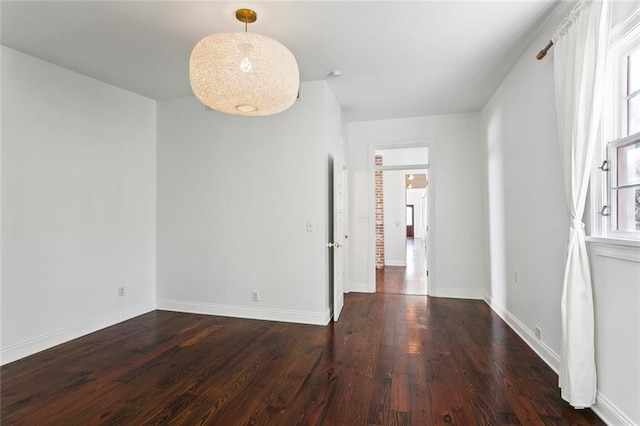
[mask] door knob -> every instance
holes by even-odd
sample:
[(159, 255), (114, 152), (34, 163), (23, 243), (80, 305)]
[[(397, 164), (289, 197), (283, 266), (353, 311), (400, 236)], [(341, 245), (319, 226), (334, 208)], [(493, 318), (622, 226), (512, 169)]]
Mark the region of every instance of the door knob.
[(340, 248), (341, 246), (342, 245), (338, 242), (331, 242), (327, 244), (327, 247), (332, 248)]

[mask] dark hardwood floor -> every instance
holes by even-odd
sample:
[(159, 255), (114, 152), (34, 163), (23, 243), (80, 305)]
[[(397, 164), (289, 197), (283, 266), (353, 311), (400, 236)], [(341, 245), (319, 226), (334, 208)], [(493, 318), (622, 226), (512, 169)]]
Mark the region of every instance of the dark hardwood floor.
[(236, 425), (257, 424), (280, 425), (401, 425), (455, 424), (460, 425), (571, 425), (603, 424), (591, 410), (574, 410), (560, 399), (556, 375), (481, 301), (459, 300), (384, 294), (348, 294), (340, 322), (325, 327), (156, 311), (6, 365), (1, 370), (1, 425), (175, 424), (180, 425)]

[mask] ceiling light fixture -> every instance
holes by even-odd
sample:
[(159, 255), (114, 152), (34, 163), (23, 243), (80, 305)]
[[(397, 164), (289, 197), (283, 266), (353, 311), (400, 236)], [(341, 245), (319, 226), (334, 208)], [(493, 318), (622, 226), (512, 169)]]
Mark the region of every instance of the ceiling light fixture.
[(257, 34), (247, 32), (247, 24), (255, 22), (257, 18), (257, 13), (249, 9), (238, 9), (235, 17), (245, 24), (245, 32), (224, 33), (212, 34), (201, 39), (192, 50), (189, 65), (189, 76), (192, 89), (196, 98), (206, 106), (217, 111), (230, 114), (252, 116), (263, 116), (279, 113), (289, 108), (296, 100), (299, 87), (299, 73), (296, 59), (288, 49), (276, 40)]

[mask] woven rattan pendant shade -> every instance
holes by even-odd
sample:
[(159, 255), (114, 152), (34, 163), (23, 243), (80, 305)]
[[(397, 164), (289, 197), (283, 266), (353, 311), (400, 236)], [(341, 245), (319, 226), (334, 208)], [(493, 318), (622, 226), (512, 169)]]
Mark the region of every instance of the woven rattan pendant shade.
[(299, 75), (297, 63), (292, 53), (278, 41), (258, 34), (243, 32), (213, 34), (205, 37), (196, 44), (192, 51), (189, 66), (189, 76), (193, 93), (205, 105), (217, 111), (237, 115), (260, 116), (275, 114), (285, 110), (296, 101), (299, 85)]

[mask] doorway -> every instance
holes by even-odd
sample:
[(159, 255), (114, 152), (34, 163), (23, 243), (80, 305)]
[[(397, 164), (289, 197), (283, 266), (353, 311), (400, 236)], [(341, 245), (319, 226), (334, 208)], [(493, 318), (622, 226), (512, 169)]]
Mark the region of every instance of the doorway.
[(429, 197), (428, 176), (429, 168), (427, 146), (422, 147), (375, 150), (375, 162), (374, 174), (375, 192), (374, 196), (376, 221), (375, 226), (375, 291), (381, 293), (420, 295), (428, 295), (428, 221)]
[(413, 239), (414, 237), (414, 205), (407, 205), (406, 208), (406, 235), (407, 239)]

